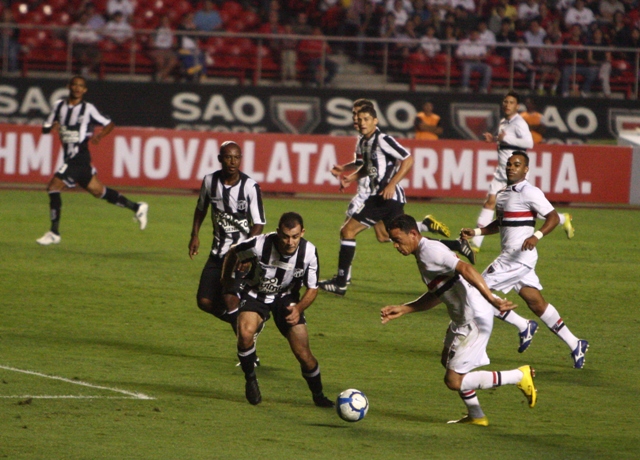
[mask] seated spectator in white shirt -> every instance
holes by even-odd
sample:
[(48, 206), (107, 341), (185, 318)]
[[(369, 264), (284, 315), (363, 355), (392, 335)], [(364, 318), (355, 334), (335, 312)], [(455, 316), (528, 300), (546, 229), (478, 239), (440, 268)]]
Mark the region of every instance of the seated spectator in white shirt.
[(108, 18), (112, 18), (116, 12), (121, 12), (123, 15), (126, 21), (128, 21), (133, 18), (134, 13), (136, 5), (136, 0), (108, 0), (106, 8)]
[(484, 44), (490, 48), (494, 48), (496, 44), (496, 37), (494, 33), (490, 30), (488, 28), (486, 21), (482, 20), (478, 24), (479, 42)]
[(517, 46), (512, 48), (511, 53), (511, 59), (514, 64), (514, 70), (525, 74), (530, 86), (532, 92), (535, 88), (535, 68), (532, 55), (526, 44), (524, 37), (519, 37), (517, 40)]
[(589, 25), (595, 21), (595, 17), (591, 9), (585, 7), (585, 3), (584, 0), (576, 0), (574, 6), (568, 9), (565, 16), (565, 25), (568, 29), (574, 24), (579, 24), (584, 32), (587, 30)]
[(450, 10), (452, 11), (456, 9), (456, 7), (460, 6), (464, 8), (466, 10), (471, 13), (475, 13), (476, 9), (476, 5), (474, 1), (475, 0), (450, 0)]
[(517, 9), (518, 13), (518, 18), (526, 23), (530, 21), (539, 16), (539, 0), (526, 0), (519, 4)]
[(618, 0), (600, 0), (598, 5), (599, 15), (600, 20), (609, 24), (613, 23), (613, 18), (614, 14), (618, 11), (625, 13), (625, 8), (623, 3)]
[(106, 26), (103, 29), (103, 33), (104, 37), (119, 45), (121, 45), (134, 37), (134, 32), (132, 26), (128, 23), (126, 21), (122, 13), (118, 11), (113, 16), (111, 20), (107, 22)]
[(440, 40), (435, 36), (435, 27), (432, 25), (428, 25), (425, 36), (422, 37), (420, 45), (420, 51), (425, 55), (430, 58), (435, 57), (441, 50)]
[(96, 71), (99, 64), (102, 58), (98, 45), (101, 38), (99, 34), (94, 29), (87, 25), (89, 17), (86, 11), (80, 15), (77, 22), (70, 27), (68, 34), (68, 40), (72, 47), (73, 58), (79, 62), (81, 67), (81, 73), (83, 77), (88, 77), (90, 72)]
[(546, 35), (546, 31), (542, 28), (537, 20), (531, 20), (528, 31), (525, 31), (524, 36), (527, 45), (535, 47), (543, 45)]
[(403, 0), (394, 0), (394, 7), (390, 12), (394, 14), (395, 18), (395, 23), (396, 27), (404, 27), (409, 18), (408, 10), (404, 9)]
[(479, 89), (479, 93), (487, 93), (492, 75), (492, 67), (484, 61), (488, 54), (487, 46), (479, 42), (479, 33), (477, 29), (472, 31), (468, 38), (461, 41), (456, 51), (456, 56), (460, 61), (462, 68), (462, 92), (469, 92), (470, 79), (472, 72), (477, 72), (481, 74), (482, 80)]

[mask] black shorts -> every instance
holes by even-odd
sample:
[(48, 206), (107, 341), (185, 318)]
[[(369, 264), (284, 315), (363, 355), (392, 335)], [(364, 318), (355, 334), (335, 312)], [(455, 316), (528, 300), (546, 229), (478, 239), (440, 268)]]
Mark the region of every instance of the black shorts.
[[(223, 297), (222, 276), (222, 271), (224, 259), (210, 255), (202, 271), (198, 288), (197, 299), (208, 299), (216, 306), (220, 306), (223, 312), (226, 308)], [(243, 280), (236, 276), (236, 284), (234, 285), (233, 292), (239, 292)]]
[(96, 169), (89, 163), (65, 163), (55, 172), (55, 177), (57, 177), (63, 181), (67, 187), (72, 188), (79, 184), (82, 188), (86, 189), (91, 180), (97, 173)]
[[(286, 337), (289, 329), (293, 326), (286, 322), (286, 317), (289, 313), (288, 306), (293, 303), (297, 303), (296, 298), (292, 294), (276, 300), (270, 304), (266, 304), (245, 294), (242, 297), (240, 305), (240, 312), (247, 311), (257, 312), (265, 322), (270, 318), (270, 313), (272, 314), (276, 325), (281, 334)], [(297, 324), (306, 324), (306, 319), (303, 313), (301, 313)]]
[(404, 204), (392, 199), (385, 199), (380, 195), (375, 195), (368, 198), (364, 203), (363, 209), (359, 212), (352, 215), (352, 218), (368, 227), (374, 226), (377, 222), (382, 221), (387, 225), (394, 218), (404, 213)]

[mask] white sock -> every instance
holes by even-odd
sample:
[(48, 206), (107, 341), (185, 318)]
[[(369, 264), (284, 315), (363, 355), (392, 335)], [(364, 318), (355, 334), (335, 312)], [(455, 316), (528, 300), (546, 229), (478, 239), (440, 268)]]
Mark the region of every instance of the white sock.
[(544, 314), (540, 318), (549, 328), (554, 333), (566, 343), (572, 351), (577, 347), (579, 339), (573, 335), (560, 316), (559, 313), (553, 305), (548, 304)]
[(494, 308), (494, 315), (505, 322), (515, 326), (519, 329), (520, 332), (524, 332), (528, 325), (528, 320), (522, 317), (516, 313), (512, 309), (511, 311), (501, 312)]
[(467, 408), (468, 412), (468, 416), (471, 418), (481, 418), (485, 416), (484, 412), (483, 412), (476, 394), (475, 390), (465, 391), (460, 390), (459, 393), (460, 396)]
[(418, 228), (421, 233), (426, 232), (430, 231), (429, 230), (427, 226), (421, 222), (418, 222), (417, 224)]
[[(483, 228), (489, 224), (493, 221), (494, 211), (483, 207), (477, 221), (477, 228)], [(477, 247), (481, 247), (484, 237), (485, 236), (476, 236), (472, 238), (473, 244)]]
[(511, 385), (519, 383), (522, 379), (523, 375), (522, 371), (515, 369), (516, 370), (502, 371), (476, 371), (466, 374), (461, 384), (461, 392), (464, 392), (477, 389), (489, 389), (495, 387), (506, 385)]

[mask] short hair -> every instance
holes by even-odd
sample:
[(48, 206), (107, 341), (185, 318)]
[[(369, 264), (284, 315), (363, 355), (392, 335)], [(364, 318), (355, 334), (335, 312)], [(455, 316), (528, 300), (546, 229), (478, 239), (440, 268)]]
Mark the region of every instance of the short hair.
[(510, 96), (515, 98), (517, 103), (519, 104), (520, 102), (520, 97), (518, 93), (512, 90), (506, 93), (505, 98)]
[(411, 230), (415, 230), (416, 232), (420, 233), (417, 224), (416, 220), (411, 216), (406, 214), (402, 214), (392, 219), (387, 225), (387, 230), (389, 233), (394, 229), (398, 229), (408, 234)]
[(364, 98), (359, 98), (353, 102), (353, 107), (356, 108), (354, 107), (372, 106), (373, 108), (373, 103), (371, 100)]
[(521, 150), (514, 150), (511, 155), (511, 157), (517, 155), (521, 156), (524, 158), (525, 166), (529, 167), (529, 157), (527, 153), (525, 151)]
[(223, 142), (220, 147), (220, 155), (229, 150), (233, 150), (237, 149), (240, 154), (242, 154), (240, 147), (236, 142), (228, 140), (228, 141)]
[(69, 80), (68, 85), (71, 85), (75, 79), (81, 79), (86, 87), (87, 82), (86, 78), (84, 76), (77, 74), (78, 75), (73, 75)]
[(371, 105), (365, 105), (357, 111), (357, 114), (363, 113), (367, 113), (371, 115), (373, 118), (377, 118), (377, 112), (373, 106)]
[(285, 212), (280, 218), (278, 225), (279, 229), (283, 228), (292, 229), (299, 225), (300, 225), (301, 229), (304, 229), (303, 219), (301, 215), (295, 212)]

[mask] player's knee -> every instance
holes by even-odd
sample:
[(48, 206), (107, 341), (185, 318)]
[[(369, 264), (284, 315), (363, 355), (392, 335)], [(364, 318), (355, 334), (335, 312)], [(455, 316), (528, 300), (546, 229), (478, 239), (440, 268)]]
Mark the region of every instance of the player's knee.
[(200, 309), (205, 312), (213, 315), (219, 317), (223, 315), (226, 311), (224, 307), (219, 305), (215, 305), (210, 299), (202, 298), (197, 298), (197, 304)]
[(459, 391), (461, 382), (456, 379), (449, 378), (451, 377), (447, 375), (445, 375), (444, 382), (448, 389), (452, 390), (453, 391)]

